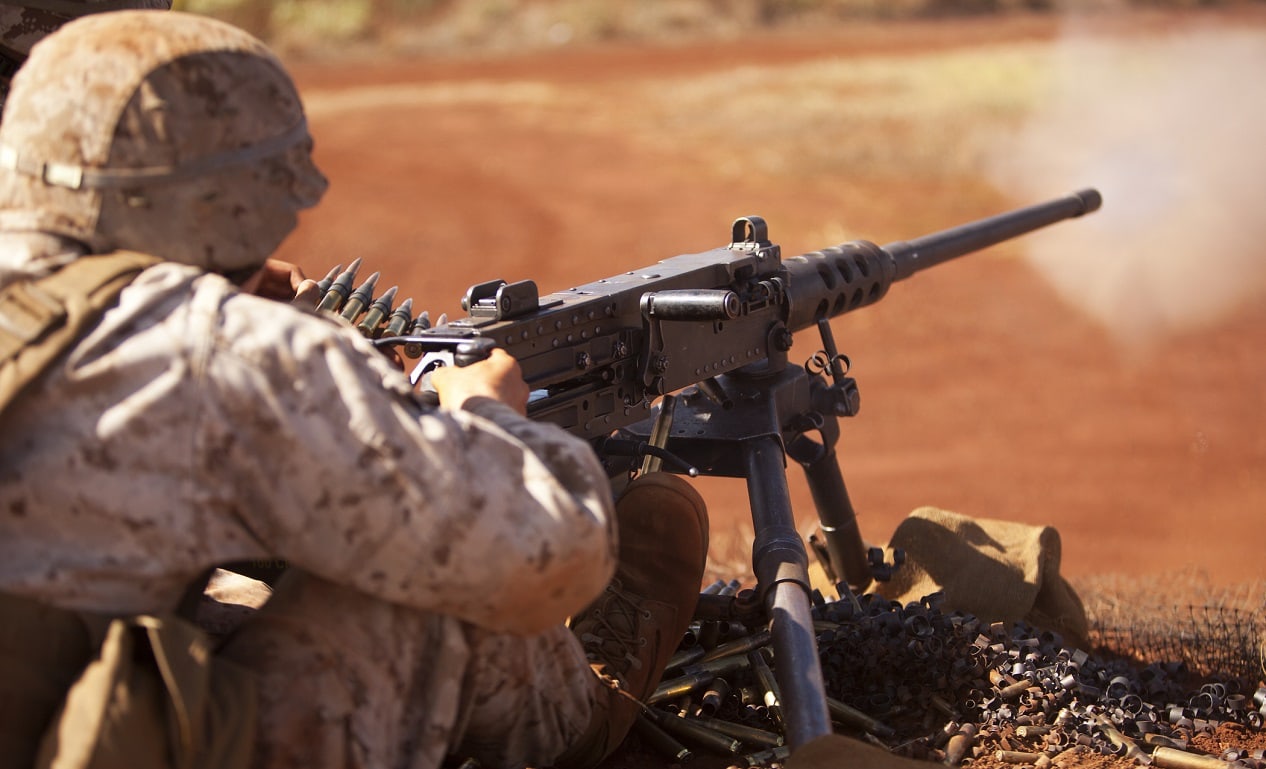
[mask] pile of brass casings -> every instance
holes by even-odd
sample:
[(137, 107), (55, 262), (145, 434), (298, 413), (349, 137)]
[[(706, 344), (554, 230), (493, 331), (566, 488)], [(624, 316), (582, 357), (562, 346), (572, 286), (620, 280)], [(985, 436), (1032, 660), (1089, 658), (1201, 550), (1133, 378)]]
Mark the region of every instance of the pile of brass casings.
[[(1000, 763), (1045, 766), (1070, 751), (1124, 757), (1142, 765), (1266, 768), (1263, 752), (1231, 749), (1221, 756), (1203, 755), (1191, 745), (1193, 738), (1230, 722), (1260, 732), (1266, 717), (1266, 685), (1231, 676), (1195, 678), (1181, 664), (1158, 661), (1145, 665), (1069, 647), (1059, 635), (1024, 624), (985, 623), (965, 613), (941, 611), (939, 594), (905, 606), (872, 594), (830, 603), (815, 593), (814, 619), (829, 708), (837, 732), (865, 740), (903, 756), (955, 765), (986, 756)], [(649, 745), (680, 763), (698, 749), (733, 756), (735, 766), (769, 766), (787, 756), (774, 671), (778, 663), (769, 644), (769, 628), (729, 620), (703, 619), (692, 625), (656, 692), (647, 700), (648, 714), (639, 730)], [(754, 594), (720, 582), (704, 593), (731, 593), (738, 604), (755, 602)]]

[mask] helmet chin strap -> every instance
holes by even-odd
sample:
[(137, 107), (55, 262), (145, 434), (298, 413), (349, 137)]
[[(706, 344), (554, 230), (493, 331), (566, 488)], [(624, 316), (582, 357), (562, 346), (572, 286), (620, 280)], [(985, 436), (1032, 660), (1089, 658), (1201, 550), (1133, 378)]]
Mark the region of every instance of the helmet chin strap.
[(103, 169), (56, 162), (43, 162), (23, 155), (12, 147), (0, 144), (0, 168), (40, 179), (46, 184), (75, 190), (118, 188), (193, 178), (230, 167), (245, 165), (283, 153), (309, 137), (306, 120), (301, 118), (295, 125), (278, 135), (246, 147), (209, 154), (179, 165), (155, 166), (136, 168)]

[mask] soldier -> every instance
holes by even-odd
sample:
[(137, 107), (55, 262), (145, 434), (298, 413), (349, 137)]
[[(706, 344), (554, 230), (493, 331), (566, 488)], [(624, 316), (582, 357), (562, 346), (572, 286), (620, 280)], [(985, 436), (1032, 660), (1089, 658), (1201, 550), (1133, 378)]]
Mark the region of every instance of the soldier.
[(34, 44), (73, 18), (94, 13), (125, 9), (171, 9), (172, 0), (18, 0), (0, 5), (0, 109), (7, 96), (13, 75), (26, 59)]
[[(620, 743), (689, 621), (707, 553), (707, 517), (698, 495), (678, 477), (653, 473), (634, 481), (613, 506), (606, 476), (587, 444), (524, 416), (527, 392), (514, 359), (499, 352), (483, 363), (436, 374), (442, 408), (422, 406), (402, 373), (348, 326), (241, 290), (324, 190), (298, 94), (282, 66), (261, 43), (231, 26), (187, 14), (123, 11), (74, 20), (37, 45), (15, 79), (0, 132), (0, 753), (20, 766), (86, 756), (127, 766), (436, 767), (447, 756), (472, 756), (487, 766), (593, 766)], [(189, 585), (216, 563), (278, 558), (292, 565), (269, 601), (220, 650), (174, 613)]]

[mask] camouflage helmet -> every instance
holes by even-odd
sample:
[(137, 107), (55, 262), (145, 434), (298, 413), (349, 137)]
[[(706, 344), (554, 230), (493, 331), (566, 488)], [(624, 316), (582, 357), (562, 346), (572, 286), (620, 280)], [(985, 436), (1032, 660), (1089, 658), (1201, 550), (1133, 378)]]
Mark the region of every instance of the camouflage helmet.
[(26, 58), (34, 44), (73, 18), (94, 13), (126, 9), (170, 9), (172, 0), (9, 0), (0, 5), (0, 105), (2, 105), (13, 75)]
[(192, 14), (119, 11), (74, 19), (34, 46), (29, 59), (16, 76), (0, 127), (0, 230), (47, 232), (84, 242), (94, 253), (126, 248), (224, 273), (257, 267), (295, 226), (297, 211), (317, 203), (327, 184), (310, 160), (311, 142), (298, 92), (282, 65), (263, 43), (232, 25)]

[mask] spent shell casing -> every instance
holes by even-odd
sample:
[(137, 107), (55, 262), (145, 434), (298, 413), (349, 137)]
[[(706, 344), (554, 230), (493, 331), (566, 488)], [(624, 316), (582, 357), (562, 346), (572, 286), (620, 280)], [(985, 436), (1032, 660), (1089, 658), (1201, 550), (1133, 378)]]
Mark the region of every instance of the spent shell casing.
[(688, 743), (725, 755), (736, 755), (742, 750), (742, 744), (736, 739), (708, 728), (679, 716), (669, 714), (662, 710), (652, 708), (648, 712), (652, 721), (670, 734)]
[(351, 293), (356, 274), (362, 262), (361, 258), (356, 258), (334, 281), (321, 299), (317, 309), (337, 313), (342, 308), (343, 304)]
[(699, 661), (707, 653), (707, 649), (697, 644), (675, 652), (667, 663), (666, 670), (672, 670), (690, 665)]
[(1144, 765), (1148, 765), (1150, 761), (1149, 757), (1142, 751), (1134, 741), (1116, 728), (1112, 721), (1102, 715), (1096, 715), (1095, 722), (1098, 727), (1114, 746), (1122, 750), (1126, 756)]
[(749, 652), (769, 644), (772, 637), (770, 629), (763, 629), (749, 635), (716, 646), (702, 656), (699, 662), (706, 662), (730, 656)]
[(1154, 765), (1163, 769), (1229, 769), (1230, 765), (1226, 762), (1213, 756), (1196, 754), (1168, 747), (1157, 747), (1151, 756), (1151, 760)]
[(391, 314), (383, 331), (383, 336), (389, 337), (393, 337), (402, 335), (408, 327), (412, 320), (412, 297), (405, 299)]
[(848, 725), (882, 737), (892, 737), (896, 732), (890, 727), (866, 713), (839, 700), (828, 696), (826, 700), (829, 714), (832, 718), (842, 724)]
[(654, 704), (675, 698), (693, 691), (709, 684), (717, 676), (708, 670), (685, 675), (662, 682), (656, 688), (644, 701), (648, 704)]
[(777, 747), (783, 745), (785, 741), (783, 736), (774, 732), (710, 716), (698, 715), (685, 717), (715, 731), (732, 737), (749, 746), (758, 747)]
[(715, 677), (704, 691), (700, 699), (700, 712), (705, 715), (711, 715), (721, 708), (730, 692), (730, 684), (725, 678)]
[(666, 732), (654, 723), (643, 713), (639, 713), (634, 723), (634, 730), (655, 750), (667, 758), (683, 764), (693, 758), (693, 753), (674, 737)]
[(977, 729), (976, 724), (967, 723), (962, 725), (957, 733), (949, 739), (945, 749), (945, 764), (953, 766), (959, 764), (972, 746), (975, 740)]
[(349, 296), (340, 314), (347, 322), (354, 322), (371, 302), (374, 289), (380, 276), (380, 272), (374, 272)]
[(781, 697), (775, 677), (760, 648), (747, 652), (747, 657), (760, 687), (763, 691), (763, 701), (768, 710), (768, 712), (780, 729), (786, 729), (781, 708)]
[(781, 761), (788, 758), (791, 754), (791, 750), (789, 746), (784, 745), (744, 756), (743, 758), (748, 767), (755, 767), (764, 766), (771, 763)]
[(996, 750), (995, 757), (999, 762), (1013, 764), (1034, 764), (1042, 754), (1037, 753), (1003, 750)]
[(1151, 747), (1168, 747), (1178, 749), (1185, 749), (1187, 746), (1187, 741), (1156, 733), (1147, 733), (1142, 735), (1142, 740)]
[(745, 654), (739, 653), (683, 666), (681, 670), (683, 674), (703, 673), (710, 673), (714, 676), (724, 676), (734, 671), (750, 668), (750, 662)]
[(1018, 697), (1034, 685), (1031, 679), (1026, 678), (1018, 680), (1014, 683), (1002, 687), (997, 690), (998, 696), (1004, 700), (1010, 700)]
[(362, 335), (372, 338), (377, 332), (380, 325), (392, 310), (398, 287), (394, 285), (371, 303), (363, 318), (357, 326)]

